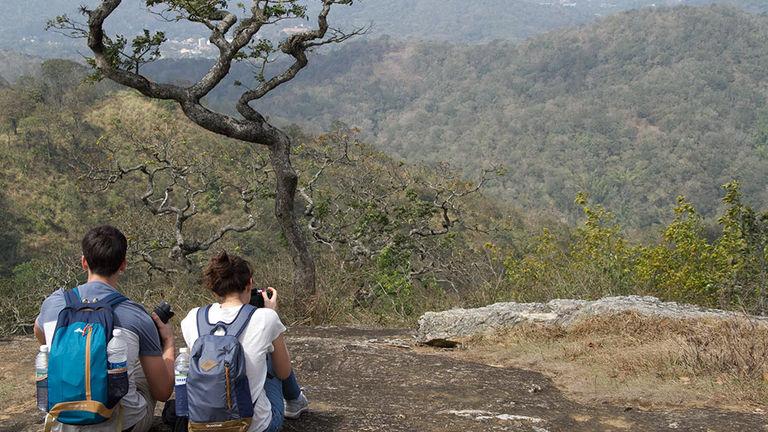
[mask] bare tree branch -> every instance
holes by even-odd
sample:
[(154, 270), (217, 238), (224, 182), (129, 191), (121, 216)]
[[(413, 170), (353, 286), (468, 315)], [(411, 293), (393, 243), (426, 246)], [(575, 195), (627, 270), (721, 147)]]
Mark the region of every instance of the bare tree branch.
[[(405, 275), (414, 280), (426, 277), (455, 286), (449, 277), (436, 277), (441, 274), (457, 276), (458, 270), (453, 261), (444, 256), (450, 252), (438, 247), (441, 238), (450, 233), (469, 229), (466, 221), (468, 200), (472, 195), (479, 194), (493, 176), (499, 174), (499, 168), (484, 169), (475, 181), (466, 181), (447, 164), (440, 164), (432, 170), (424, 171), (382, 158), (357, 140), (355, 130), (342, 128), (318, 138), (302, 147), (301, 160), (309, 163), (304, 170), (306, 183), (298, 190), (305, 203), (304, 214), (308, 229), (316, 243), (326, 246), (335, 251), (341, 250), (348, 251), (348, 261), (372, 260), (391, 248), (403, 248), (412, 252), (412, 259)], [(340, 191), (329, 197), (327, 193), (331, 186), (327, 183), (332, 181), (333, 189)]]
[[(86, 167), (81, 179), (95, 183), (100, 191), (108, 190), (121, 182), (139, 179), (144, 183), (144, 190), (137, 198), (151, 215), (172, 217), (173, 223), (172, 240), (168, 243), (155, 239), (134, 242), (136, 246), (133, 252), (146, 263), (150, 271), (172, 272), (172, 268), (159, 262), (155, 256), (156, 252), (163, 251), (175, 262), (191, 268), (190, 256), (208, 250), (228, 233), (243, 233), (257, 226), (257, 215), (251, 205), (257, 193), (270, 179), (269, 173), (265, 172), (268, 162), (262, 157), (254, 158), (243, 176), (238, 178), (239, 184), (217, 178), (212, 168), (195, 160), (181, 160), (174, 155), (174, 149), (179, 146), (176, 128), (164, 129), (157, 127), (149, 131), (138, 131), (126, 126), (118, 126), (113, 137), (103, 136), (100, 143), (112, 165), (106, 167), (98, 166), (81, 159), (80, 165)], [(212, 184), (220, 184), (220, 192), (230, 190), (236, 193), (246, 220), (242, 223), (228, 223), (215, 229), (207, 238), (197, 239), (187, 227), (187, 223), (200, 214), (199, 200), (202, 195), (208, 193)], [(124, 167), (120, 149), (129, 155), (129, 160), (140, 159), (141, 163)], [(120, 143), (112, 143), (116, 139)]]
[(246, 118), (261, 117), (249, 104), (251, 101), (258, 100), (282, 84), (291, 80), (309, 63), (306, 54), (308, 50), (314, 47), (330, 43), (340, 43), (352, 37), (366, 33), (369, 29), (365, 27), (356, 29), (349, 33), (344, 33), (337, 29), (333, 29), (331, 38), (324, 40), (329, 29), (327, 18), (332, 6), (336, 4), (351, 4), (349, 0), (323, 0), (323, 8), (317, 18), (317, 28), (312, 30), (292, 35), (280, 44), (280, 50), (294, 58), (294, 63), (285, 70), (264, 82), (258, 88), (244, 92), (237, 103), (237, 111)]

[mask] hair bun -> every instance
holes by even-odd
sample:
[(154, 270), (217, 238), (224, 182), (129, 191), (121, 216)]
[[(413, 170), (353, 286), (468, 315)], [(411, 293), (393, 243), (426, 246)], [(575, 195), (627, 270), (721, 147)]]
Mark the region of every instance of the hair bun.
[(206, 287), (218, 295), (222, 296), (230, 292), (240, 292), (244, 290), (252, 275), (252, 271), (250, 265), (247, 261), (236, 255), (230, 255), (225, 251), (221, 251), (210, 259), (209, 265), (204, 271), (204, 283)]
[(216, 260), (220, 263), (228, 263), (230, 262), (230, 258), (226, 251), (221, 251), (216, 258)]

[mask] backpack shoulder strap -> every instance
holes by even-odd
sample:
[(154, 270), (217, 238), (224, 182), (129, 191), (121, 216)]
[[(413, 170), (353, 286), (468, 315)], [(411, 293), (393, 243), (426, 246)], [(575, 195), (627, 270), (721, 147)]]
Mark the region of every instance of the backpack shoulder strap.
[(197, 312), (197, 322), (198, 338), (206, 334), (211, 334), (216, 326), (209, 323), (208, 318), (208, 312), (211, 306), (212, 305), (205, 305), (207, 306), (200, 307)]
[(101, 302), (107, 305), (112, 308), (116, 307), (119, 304), (128, 300), (125, 296), (117, 292), (114, 292), (101, 299)]
[(235, 336), (237, 339), (241, 335), (247, 326), (253, 314), (257, 308), (252, 305), (248, 304), (244, 304), (241, 308), (236, 317), (231, 323), (226, 326), (226, 334)]
[(208, 334), (212, 334), (219, 328), (225, 329), (225, 335), (232, 335), (236, 337), (240, 336), (246, 327), (251, 317), (257, 308), (249, 304), (244, 304), (233, 321), (229, 323), (219, 322), (211, 324), (208, 318), (208, 315), (211, 305), (207, 305), (198, 309), (197, 316), (197, 322), (198, 336)]
[(67, 307), (74, 307), (80, 305), (82, 302), (80, 298), (78, 288), (73, 288), (75, 289), (63, 290), (64, 297)]

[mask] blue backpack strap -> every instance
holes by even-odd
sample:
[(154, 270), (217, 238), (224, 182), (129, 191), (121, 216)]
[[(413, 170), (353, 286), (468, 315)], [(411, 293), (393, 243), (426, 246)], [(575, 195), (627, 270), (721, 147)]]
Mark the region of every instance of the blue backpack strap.
[(246, 327), (251, 317), (257, 308), (249, 304), (244, 304), (233, 321), (229, 323), (219, 322), (212, 324), (209, 322), (208, 315), (211, 305), (200, 308), (197, 313), (197, 321), (198, 335), (201, 336), (205, 334), (213, 334), (220, 328), (225, 329), (225, 334), (239, 337)]
[(127, 298), (121, 294), (117, 292), (113, 292), (99, 301), (108, 305), (111, 309), (123, 302), (128, 300)]
[(253, 314), (257, 308), (252, 305), (248, 304), (244, 304), (241, 308), (236, 317), (231, 323), (226, 326), (226, 335), (232, 335), (238, 338), (246, 328)]
[(75, 288), (70, 290), (63, 290), (63, 292), (67, 308), (68, 307), (72, 307), (80, 305), (82, 302), (79, 295), (79, 291)]
[(198, 336), (202, 336), (206, 334), (212, 334), (215, 330), (216, 326), (209, 323), (208, 318), (208, 312), (211, 306), (212, 305), (205, 305), (207, 306), (200, 307), (197, 312), (197, 324)]

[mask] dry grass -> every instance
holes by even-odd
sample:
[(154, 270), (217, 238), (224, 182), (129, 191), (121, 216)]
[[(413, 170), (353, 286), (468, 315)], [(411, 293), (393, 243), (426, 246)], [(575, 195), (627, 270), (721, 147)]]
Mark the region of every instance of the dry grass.
[(30, 406), (35, 407), (34, 366), (34, 358), (37, 347), (36, 341), (29, 337), (16, 337), (8, 339), (0, 340), (0, 353), (2, 357), (0, 364), (0, 422), (10, 419), (28, 411)]
[(591, 403), (607, 402), (644, 407), (715, 407), (738, 410), (767, 408), (768, 391), (768, 325), (744, 318), (725, 320), (688, 320), (647, 318), (630, 312), (615, 316), (589, 318), (567, 328), (550, 325), (523, 325), (495, 334), (471, 339), (451, 355), (495, 365), (521, 367), (541, 371), (551, 376), (560, 388), (580, 400)]

